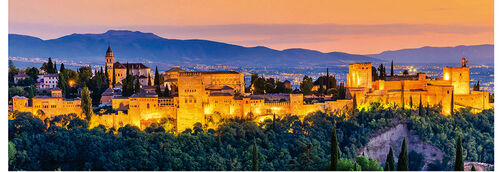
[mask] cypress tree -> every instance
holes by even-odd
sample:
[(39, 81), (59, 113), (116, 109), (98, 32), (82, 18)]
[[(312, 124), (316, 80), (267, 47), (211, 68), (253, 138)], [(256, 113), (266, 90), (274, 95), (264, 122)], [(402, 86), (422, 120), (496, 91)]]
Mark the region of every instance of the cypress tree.
[(152, 85), (151, 80), (150, 73), (148, 73), (148, 86), (151, 86)]
[(454, 171), (464, 171), (464, 163), (462, 151), (462, 141), (460, 135), (457, 140), (456, 151), (455, 161), (454, 166)]
[(401, 86), (401, 106), (403, 110), (405, 109), (404, 104), (405, 106), (404, 97), (404, 84), (402, 81)]
[(472, 164), (471, 171), (476, 171), (474, 164), (473, 166)]
[(57, 65), (55, 61), (54, 64), (54, 68), (53, 69), (54, 73), (57, 73)]
[(252, 155), (253, 159), (252, 160), (252, 171), (257, 171), (259, 170), (258, 163), (258, 150), (255, 139), (254, 140)]
[(116, 81), (115, 68), (113, 64), (112, 73), (112, 87), (114, 87), (116, 83)]
[(407, 148), (405, 138), (404, 138), (401, 149), (401, 151), (398, 157), (397, 171), (408, 171), (408, 159)]
[(330, 170), (332, 171), (336, 171), (337, 169), (337, 165), (339, 157), (337, 156), (339, 155), (338, 144), (336, 132), (336, 129), (335, 122), (332, 130), (331, 139), (331, 150), (330, 165), (331, 163)]
[(428, 103), (426, 106), (426, 115), (429, 116), (430, 112), (430, 108)]
[(384, 171), (392, 171), (396, 170), (394, 168), (395, 163), (392, 147), (390, 147), (389, 153), (388, 153), (385, 164)]
[(50, 57), (48, 60), (46, 72), (49, 73), (54, 73), (53, 70), (53, 66), (54, 68), (53, 63), (51, 59)]
[(394, 76), (394, 72), (393, 61), (391, 61), (391, 71), (390, 76)]
[(167, 85), (166, 87), (165, 85), (164, 96), (165, 97), (170, 97), (170, 92)]
[(412, 96), (410, 96), (410, 109), (414, 108), (413, 107), (413, 103)]
[(451, 100), (450, 113), (452, 115), (454, 115), (454, 91), (452, 90)]
[(357, 105), (356, 94), (354, 93), (353, 99), (353, 103), (352, 116), (355, 116), (356, 115)]
[(155, 69), (154, 84), (155, 86), (160, 85), (160, 77), (157, 67)]
[(420, 95), (420, 100), (418, 109), (419, 111), (419, 116), (423, 116), (423, 108), (422, 99), (422, 95)]
[(357, 162), (354, 162), (354, 166), (353, 171), (358, 171), (357, 166)]
[(161, 90), (160, 85), (156, 85), (156, 90), (155, 91), (160, 98), (162, 95), (162, 94)]
[(64, 72), (65, 68), (63, 63), (61, 63), (60, 68), (60, 72)]
[(136, 93), (140, 93), (141, 91), (139, 79), (139, 77), (136, 77), (135, 88), (134, 92)]
[(105, 82), (107, 85), (108, 88), (110, 85), (109, 79), (109, 75), (107, 66), (105, 66), (105, 81), (107, 82)]
[(92, 100), (90, 96), (90, 91), (89, 93), (88, 87), (83, 87), (81, 94), (81, 103), (82, 111), (86, 116), (86, 120), (90, 122), (93, 114), (92, 105)]

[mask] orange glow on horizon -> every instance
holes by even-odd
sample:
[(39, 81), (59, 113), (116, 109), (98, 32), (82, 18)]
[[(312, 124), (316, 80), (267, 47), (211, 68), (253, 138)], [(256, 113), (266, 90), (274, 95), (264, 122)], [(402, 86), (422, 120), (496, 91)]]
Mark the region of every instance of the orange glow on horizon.
[[(136, 30), (154, 33), (165, 38), (188, 39), (205, 39), (247, 46), (265, 46), (280, 50), (290, 48), (307, 48), (325, 52), (340, 51), (349, 53), (368, 54), (389, 50), (427, 46), (444, 46), (493, 44), (493, 0), (443, 0), (439, 1), (427, 0), (411, 0), (407, 1), (391, 0), (370, 1), (364, 0), (343, 1), (339, 0), (326, 1), (286, 0), (265, 1), (261, 0), (245, 0), (235, 1), (213, 0), (209, 1), (197, 0), (190, 1), (174, 0), (168, 1), (154, 0), (146, 1), (124, 0), (75, 0), (71, 1), (55, 0), (38, 1), (34, 0), (9, 0), (9, 32), (36, 36), (46, 40), (74, 33), (102, 33), (110, 29)], [(251, 25), (246, 29), (219, 29), (220, 26), (242, 25)], [(271, 28), (257, 33), (254, 25), (263, 25)], [(332, 32), (330, 30), (344, 27), (348, 29)], [(290, 28), (296, 24), (304, 24), (304, 27)], [(399, 25), (405, 25), (402, 30)], [(330, 24), (335, 26), (323, 26)]]

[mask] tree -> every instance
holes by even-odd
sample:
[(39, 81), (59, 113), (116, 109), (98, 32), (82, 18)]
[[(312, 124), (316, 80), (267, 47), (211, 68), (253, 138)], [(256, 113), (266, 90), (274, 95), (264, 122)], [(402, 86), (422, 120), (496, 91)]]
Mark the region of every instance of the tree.
[(165, 86), (164, 93), (163, 92), (164, 97), (170, 97), (170, 92), (168, 86)]
[(330, 163), (330, 169), (331, 171), (335, 171), (337, 170), (337, 166), (338, 160), (340, 157), (338, 156), (339, 154), (338, 144), (336, 130), (335, 123), (332, 130), (331, 139), (331, 143), (330, 150), (331, 148)]
[(13, 142), (9, 141), (8, 142), (8, 162), (9, 170), (12, 170), (13, 169), (16, 162), (16, 157), (17, 151), (15, 147), (15, 144)]
[(114, 88), (115, 83), (116, 85), (116, 81), (115, 68), (113, 64), (112, 73), (112, 85)]
[(87, 83), (91, 78), (93, 74), (92, 75), (92, 70), (90, 66), (83, 66), (78, 69), (78, 85), (81, 87), (86, 87), (87, 85)]
[(405, 109), (404, 94), (404, 82), (402, 82), (401, 85), (401, 106), (403, 110)]
[(157, 66), (156, 66), (155, 70), (154, 83), (155, 87), (156, 86), (160, 85), (160, 74), (159, 74)]
[(451, 101), (450, 110), (450, 114), (453, 115), (454, 115), (454, 90), (452, 90)]
[(92, 105), (92, 99), (91, 99), (89, 91), (87, 87), (83, 87), (81, 95), (81, 103), (82, 113), (86, 115), (86, 120), (90, 122), (93, 114)]
[(478, 79), (477, 84), (474, 84), (473, 87), (473, 91), (480, 91), (480, 84)]
[(388, 153), (385, 164), (384, 171), (392, 171), (396, 170), (394, 168), (395, 163), (394, 158), (392, 147), (390, 147), (389, 153)]
[(65, 69), (64, 63), (61, 63), (60, 68), (60, 72), (63, 72)]
[(150, 73), (148, 73), (148, 86), (151, 86), (152, 85), (151, 80)]
[(58, 72), (54, 69), (54, 65), (51, 58), (49, 58), (47, 63), (44, 63), (42, 66), (42, 70), (44, 70), (48, 73), (56, 73)]
[(419, 116), (423, 116), (424, 115), (423, 112), (422, 95), (420, 95), (420, 100), (418, 109), (419, 113), (418, 111)]
[(391, 61), (391, 71), (390, 76), (394, 76), (394, 72), (393, 61)]
[(36, 90), (35, 86), (33, 85), (29, 85), (31, 86), (27, 87), (28, 89), (27, 93), (28, 91), (28, 98), (33, 98), (35, 96)]
[(136, 93), (137, 94), (141, 92), (141, 86), (139, 81), (139, 77), (136, 77), (135, 81), (136, 79), (134, 90), (135, 88), (134, 93)]
[(300, 86), (300, 88), (304, 95), (310, 95), (312, 94), (312, 90), (313, 84), (312, 78), (311, 78), (306, 75), (303, 78), (303, 80)]
[(255, 139), (254, 140), (252, 152), (252, 171), (257, 171), (259, 170), (258, 159), (258, 150)]
[(471, 171), (476, 171), (474, 164), (473, 166), (472, 164)]
[(463, 157), (462, 144), (462, 140), (460, 136), (459, 136), (456, 143), (456, 149), (455, 158), (454, 167), (454, 171), (464, 171), (464, 162)]
[(130, 67), (127, 61), (126, 73), (126, 77), (122, 81), (123, 86), (122, 87), (122, 96), (127, 97), (131, 96), (134, 92), (134, 78), (130, 73)]
[(105, 71), (105, 75), (104, 76), (105, 82), (107, 86), (105, 86), (109, 88), (110, 87), (110, 83), (108, 70), (107, 66), (105, 66), (105, 70), (103, 71)]
[(413, 100), (411, 94), (410, 96), (410, 109), (414, 108), (413, 107)]
[(353, 105), (352, 109), (353, 107), (352, 111), (352, 115), (353, 117), (356, 116), (357, 108), (357, 102), (356, 95), (357, 94), (353, 93)]
[(401, 151), (398, 157), (397, 170), (398, 171), (408, 171), (408, 165), (409, 167), (408, 160), (408, 156), (406, 142), (406, 138), (404, 138), (401, 149)]
[(374, 81), (379, 80), (379, 76), (378, 75), (377, 70), (373, 65), (372, 67), (372, 81)]
[(383, 64), (380, 64), (378, 68), (380, 75), (379, 74), (379, 79), (384, 80), (386, 75), (385, 70), (385, 68)]
[(8, 63), (9, 63), (8, 78), (9, 87), (13, 85), (14, 83), (14, 76), (18, 74), (19, 73), (19, 69), (15, 67), (15, 66), (12, 61), (13, 60), (9, 60)]

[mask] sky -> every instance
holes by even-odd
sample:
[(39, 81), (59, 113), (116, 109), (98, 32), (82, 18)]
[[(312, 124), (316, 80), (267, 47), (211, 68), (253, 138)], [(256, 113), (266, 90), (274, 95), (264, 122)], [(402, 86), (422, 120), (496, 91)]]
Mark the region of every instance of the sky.
[(494, 29), (493, 0), (360, 0), (239, 0), (150, 0), (144, 1), (130, 0), (9, 0), (9, 33), (29, 35), (45, 39), (53, 39), (73, 33), (103, 33), (109, 30), (129, 30), (155, 33), (162, 37), (172, 39), (204, 39), (247, 46), (263, 46), (280, 50), (291, 48), (303, 48), (329, 52), (336, 51), (359, 54), (375, 54), (383, 51), (428, 46), (445, 46), (493, 44)]

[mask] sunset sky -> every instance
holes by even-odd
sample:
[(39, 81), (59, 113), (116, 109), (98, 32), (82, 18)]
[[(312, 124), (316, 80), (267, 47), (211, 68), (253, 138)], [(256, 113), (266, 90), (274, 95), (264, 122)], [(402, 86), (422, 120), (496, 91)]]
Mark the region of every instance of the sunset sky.
[(290, 48), (304, 48), (318, 50), (324, 52), (337, 51), (362, 54), (379, 53), (383, 51), (426, 46), (446, 46), (488, 44), (493, 44), (493, 8), (493, 0), (376, 0), (325, 1), (297, 0), (220, 0), (150, 0), (144, 1), (128, 0), (9, 0), (9, 33), (23, 34), (39, 37), (43, 39), (52, 39), (72, 33), (102, 33), (111, 29), (122, 29), (152, 32), (162, 37), (174, 39), (205, 39), (247, 46), (265, 46), (280, 50)]

